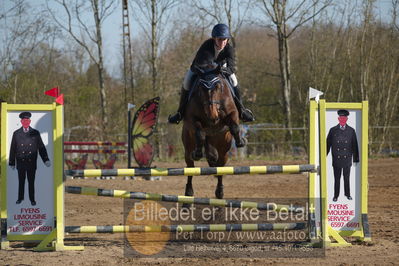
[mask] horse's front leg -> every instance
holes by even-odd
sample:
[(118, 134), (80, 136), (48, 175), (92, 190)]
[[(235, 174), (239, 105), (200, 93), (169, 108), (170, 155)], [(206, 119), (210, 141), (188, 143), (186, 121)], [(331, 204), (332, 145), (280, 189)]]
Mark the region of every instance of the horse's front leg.
[(214, 167), (218, 166), (218, 158), (219, 158), (217, 149), (209, 142), (209, 138), (207, 136), (205, 144), (205, 152), (206, 158), (208, 162), (209, 166)]
[(236, 147), (239, 148), (244, 147), (247, 143), (247, 142), (246, 138), (240, 136), (239, 124), (235, 123), (232, 121), (233, 122), (229, 124), (229, 129), (231, 133), (234, 138)]
[(196, 161), (201, 159), (203, 156), (203, 149), (205, 141), (205, 133), (202, 129), (201, 125), (198, 123), (197, 122), (195, 129), (195, 148), (192, 154), (192, 159)]

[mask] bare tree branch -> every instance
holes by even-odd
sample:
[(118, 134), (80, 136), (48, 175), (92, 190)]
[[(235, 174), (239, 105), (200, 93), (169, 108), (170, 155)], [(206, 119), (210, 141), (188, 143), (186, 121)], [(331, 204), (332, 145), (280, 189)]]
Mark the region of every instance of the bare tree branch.
[[(275, 24), (277, 24), (277, 20), (276, 15), (272, 12), (271, 11), (269, 8), (266, 0), (262, 0), (261, 3), (268, 16), (272, 21)], [(270, 2), (268, 3), (271, 5), (273, 5)]]
[[(56, 17), (49, 6), (49, 1), (46, 2), (48, 10), (56, 24), (65, 31), (69, 33), (73, 40), (77, 43), (86, 51), (90, 58), (95, 64), (98, 70), (99, 93), (100, 93), (101, 110), (103, 131), (107, 131), (108, 117), (108, 112), (105, 82), (105, 72), (103, 60), (102, 26), (102, 24), (106, 17), (112, 12), (111, 8), (115, 2), (114, 0), (107, 1), (105, 0), (90, 0), (90, 4), (86, 5), (88, 1), (82, 0), (75, 0), (73, 4), (64, 0), (56, 0), (57, 3), (62, 6), (67, 18), (66, 21), (67, 26)], [(94, 24), (90, 25), (82, 16), (87, 16), (88, 12), (93, 13)], [(97, 48), (97, 52), (95, 55), (90, 46), (93, 45)], [(73, 21), (77, 21), (77, 25), (72, 25)], [(76, 34), (80, 32), (80, 37)], [(90, 40), (86, 41), (86, 36)]]
[(70, 35), (81, 47), (85, 49), (92, 61), (96, 63), (98, 62), (97, 58), (95, 57), (87, 44), (79, 38), (76, 35), (73, 29), (72, 24), (72, 17), (69, 9), (65, 1), (65, 0), (60, 1), (56, 0), (54, 0), (58, 3), (63, 6), (67, 16), (67, 27), (60, 21), (59, 21), (55, 15), (55, 12), (49, 7), (48, 2), (47, 0), (46, 2), (48, 11), (52, 17), (54, 22), (61, 28), (70, 34)]
[(149, 43), (149, 48), (145, 52), (147, 56), (144, 59), (151, 70), (152, 76), (152, 89), (154, 92), (159, 92), (158, 84), (159, 80), (158, 74), (161, 63), (159, 55), (162, 48), (162, 42), (165, 35), (165, 27), (167, 26), (174, 9), (181, 0), (153, 0), (149, 1), (143, 0), (134, 0), (132, 3), (134, 8), (131, 8), (137, 12), (133, 12), (133, 16), (137, 19), (144, 35)]
[[(295, 6), (293, 11), (289, 13), (291, 13), (286, 16), (286, 20), (288, 21), (289, 20), (296, 15), (296, 13), (300, 10), (301, 10), (302, 7), (306, 1), (307, 0), (301, 0), (303, 1)], [(307, 13), (308, 11), (308, 9), (305, 10), (304, 9), (302, 13)], [(313, 7), (308, 8), (310, 9)], [(313, 5), (314, 7), (314, 4)]]
[[(304, 24), (309, 21), (313, 18), (317, 16), (325, 9), (329, 6), (331, 5), (332, 0), (328, 0), (325, 4), (310, 16), (306, 18), (305, 17), (306, 13), (305, 13), (300, 17), (300, 21), (296, 24), (288, 34), (287, 37), (289, 37), (300, 27)], [(315, 7), (318, 3), (318, 1), (315, 1), (313, 5), (309, 8), (311, 8)]]
[(213, 0), (210, 8), (208, 1), (194, 1), (191, 5), (193, 10), (197, 11), (196, 14), (201, 14), (203, 20), (209, 20), (209, 24), (220, 23), (224, 23), (229, 26), (232, 37), (232, 42), (235, 46), (235, 38), (243, 24), (243, 23), (247, 16), (251, 6), (252, 2), (249, 0), (244, 1), (232, 0), (225, 0), (223, 1)]

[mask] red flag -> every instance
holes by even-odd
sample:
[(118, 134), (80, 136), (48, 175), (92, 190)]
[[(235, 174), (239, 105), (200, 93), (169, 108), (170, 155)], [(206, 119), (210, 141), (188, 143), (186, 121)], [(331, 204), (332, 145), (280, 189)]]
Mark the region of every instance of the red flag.
[(45, 91), (45, 95), (47, 95), (57, 98), (59, 95), (59, 88), (57, 87), (55, 87), (49, 90)]
[(64, 103), (64, 97), (63, 99), (64, 94), (60, 94), (56, 99), (55, 102), (61, 105), (65, 104)]

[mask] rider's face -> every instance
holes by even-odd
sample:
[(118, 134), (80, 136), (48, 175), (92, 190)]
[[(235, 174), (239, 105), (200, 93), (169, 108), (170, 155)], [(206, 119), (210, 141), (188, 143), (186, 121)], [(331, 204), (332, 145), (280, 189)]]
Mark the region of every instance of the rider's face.
[(220, 50), (224, 49), (224, 48), (227, 44), (228, 43), (228, 39), (226, 38), (214, 38), (217, 49)]

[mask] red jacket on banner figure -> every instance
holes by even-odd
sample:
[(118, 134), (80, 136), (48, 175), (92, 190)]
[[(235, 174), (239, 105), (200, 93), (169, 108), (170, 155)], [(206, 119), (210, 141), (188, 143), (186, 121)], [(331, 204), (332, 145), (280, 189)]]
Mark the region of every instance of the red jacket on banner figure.
[(30, 127), (31, 119), (31, 112), (23, 112), (18, 115), (21, 119), (22, 127), (14, 132), (12, 138), (9, 156), (9, 164), (13, 171), (16, 167), (18, 171), (19, 186), (18, 187), (18, 198), (15, 204), (20, 204), (24, 199), (25, 181), (27, 176), (29, 191), (29, 197), (32, 206), (36, 206), (35, 195), (35, 187), (34, 185), (37, 166), (37, 161), (38, 153), (47, 167), (51, 166), (45, 146), (41, 138), (39, 131)]
[(341, 173), (343, 173), (344, 181), (344, 189), (345, 195), (349, 200), (353, 200), (350, 193), (350, 184), (349, 180), (350, 176), (350, 169), (352, 165), (352, 157), (354, 163), (359, 163), (359, 152), (357, 139), (355, 130), (347, 124), (349, 113), (347, 110), (337, 110), (339, 124), (331, 128), (328, 134), (327, 141), (327, 156), (331, 148), (332, 154), (332, 164), (334, 171), (334, 194), (333, 201), (337, 202), (340, 192), (340, 185)]

